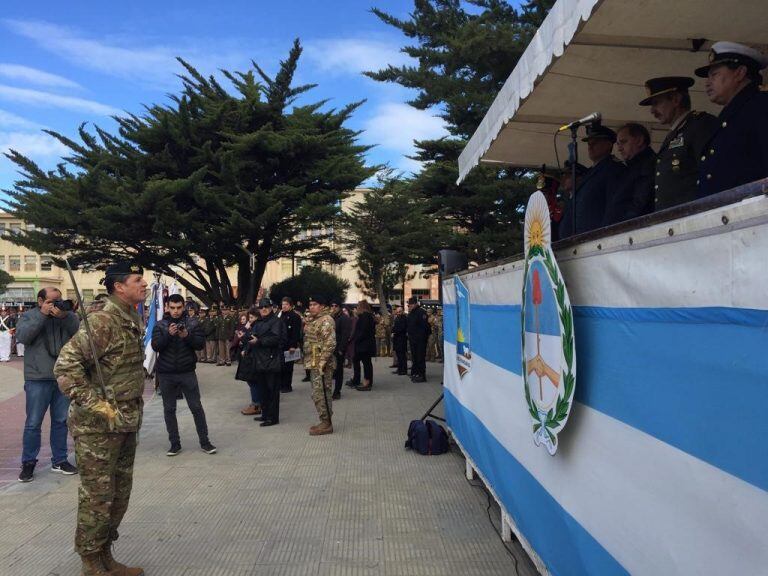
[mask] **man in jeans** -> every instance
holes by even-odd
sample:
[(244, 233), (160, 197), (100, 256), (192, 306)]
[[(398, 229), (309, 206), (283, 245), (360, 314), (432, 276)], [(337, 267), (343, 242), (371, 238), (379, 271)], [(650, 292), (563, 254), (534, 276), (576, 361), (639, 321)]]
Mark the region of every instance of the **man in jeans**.
[(16, 341), (25, 346), (24, 369), (26, 404), (26, 419), (23, 437), (22, 471), (19, 477), (20, 483), (33, 481), (35, 467), (41, 444), (41, 426), (46, 412), (50, 409), (51, 430), (50, 437), (52, 456), (52, 471), (68, 475), (77, 474), (77, 469), (67, 461), (67, 418), (69, 406), (69, 399), (61, 393), (53, 372), (53, 368), (62, 347), (77, 332), (79, 325), (78, 317), (71, 311), (64, 310), (60, 291), (53, 287), (46, 287), (38, 292), (38, 306), (26, 312), (19, 318), (16, 328)]
[(216, 454), (216, 448), (209, 440), (205, 414), (201, 403), (199, 387), (195, 371), (197, 358), (196, 351), (202, 349), (205, 344), (205, 335), (197, 320), (188, 316), (185, 309), (183, 297), (177, 293), (168, 297), (168, 313), (153, 329), (151, 346), (158, 354), (156, 365), (156, 372), (162, 394), (165, 422), (171, 446), (166, 455), (175, 456), (181, 451), (181, 447), (176, 413), (177, 391), (182, 392), (192, 413), (201, 448), (205, 453)]

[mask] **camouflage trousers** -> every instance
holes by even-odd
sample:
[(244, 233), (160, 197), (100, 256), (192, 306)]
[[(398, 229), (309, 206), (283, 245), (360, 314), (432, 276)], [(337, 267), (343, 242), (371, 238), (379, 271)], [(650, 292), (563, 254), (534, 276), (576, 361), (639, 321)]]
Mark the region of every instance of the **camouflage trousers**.
[(321, 372), (319, 369), (311, 369), (310, 373), (311, 383), (312, 398), (318, 413), (321, 422), (331, 423), (332, 414), (333, 370), (332, 365)]
[(81, 555), (94, 553), (118, 538), (117, 530), (127, 509), (132, 487), (134, 459), (137, 445), (137, 434), (133, 433), (84, 434), (75, 437), (75, 452), (80, 475), (79, 502), (75, 540), (75, 549)]

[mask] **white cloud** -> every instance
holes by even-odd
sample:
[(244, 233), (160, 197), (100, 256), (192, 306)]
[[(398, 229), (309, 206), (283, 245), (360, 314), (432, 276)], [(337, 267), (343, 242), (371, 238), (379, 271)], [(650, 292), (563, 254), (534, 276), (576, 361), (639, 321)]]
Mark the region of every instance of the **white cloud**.
[(378, 107), (374, 115), (364, 123), (365, 132), (363, 139), (367, 142), (379, 145), (388, 149), (410, 154), (413, 150), (413, 140), (437, 139), (448, 134), (443, 120), (427, 111), (418, 110), (409, 105), (402, 103), (386, 103)]
[(66, 154), (70, 150), (59, 141), (45, 133), (40, 132), (38, 133), (20, 132), (12, 131), (8, 132), (0, 131), (0, 152), (4, 153), (12, 149), (20, 153), (33, 158), (59, 156)]
[(364, 122), (364, 133), (361, 138), (365, 143), (378, 145), (382, 148), (400, 155), (398, 159), (392, 163), (392, 167), (403, 172), (419, 172), (422, 163), (407, 157), (415, 153), (414, 140), (438, 139), (448, 134), (443, 120), (427, 111), (418, 110), (404, 103), (385, 103), (377, 108), (373, 116)]
[(373, 39), (348, 39), (335, 39), (312, 41), (306, 45), (306, 55), (317, 67), (321, 72), (332, 73), (358, 74), (365, 71), (375, 71), (385, 68), (389, 65), (397, 66), (416, 63), (413, 59), (401, 52), (399, 46), (392, 43)]
[(59, 95), (47, 92), (4, 85), (0, 85), (0, 99), (34, 106), (58, 108), (98, 115), (114, 115), (123, 113), (119, 109), (91, 100), (75, 97)]
[(127, 79), (139, 84), (168, 89), (179, 84), (175, 75), (185, 72), (175, 57), (180, 56), (205, 74), (215, 73), (221, 68), (227, 69), (249, 67), (254, 52), (233, 39), (216, 39), (215, 47), (201, 38), (187, 39), (176, 45), (153, 44), (145, 39), (135, 38), (90, 38), (73, 29), (43, 21), (6, 19), (2, 22), (14, 33), (29, 39), (42, 48), (78, 66), (116, 77)]
[(0, 63), (0, 77), (4, 77), (10, 79), (48, 87), (63, 88), (80, 88), (79, 84), (64, 77), (26, 66), (4, 63)]
[(39, 124), (17, 115), (0, 109), (0, 128), (9, 129), (36, 129), (41, 127)]

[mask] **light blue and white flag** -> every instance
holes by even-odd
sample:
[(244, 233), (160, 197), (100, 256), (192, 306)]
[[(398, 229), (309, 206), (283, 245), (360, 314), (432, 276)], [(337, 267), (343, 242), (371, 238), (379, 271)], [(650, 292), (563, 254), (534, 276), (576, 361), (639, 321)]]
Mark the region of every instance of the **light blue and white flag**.
[(163, 295), (163, 286), (158, 282), (152, 283), (149, 314), (144, 339), (145, 353), (144, 366), (149, 375), (153, 372), (157, 354), (152, 348), (151, 343), (153, 329), (157, 322), (162, 319), (163, 309), (163, 305), (162, 301)]

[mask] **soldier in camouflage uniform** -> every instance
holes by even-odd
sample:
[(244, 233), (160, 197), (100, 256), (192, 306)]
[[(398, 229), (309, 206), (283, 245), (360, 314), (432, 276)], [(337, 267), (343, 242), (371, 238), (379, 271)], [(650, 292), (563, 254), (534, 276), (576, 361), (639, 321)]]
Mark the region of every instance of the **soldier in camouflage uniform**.
[[(141, 268), (126, 262), (120, 262), (108, 267), (104, 280), (109, 296), (103, 309), (88, 316), (96, 355), (95, 359), (84, 324), (62, 349), (54, 368), (60, 390), (71, 400), (68, 424), (75, 443), (75, 452), (80, 471), (79, 503), (75, 547), (83, 560), (82, 576), (107, 575), (140, 576), (144, 574), (143, 569), (127, 567), (115, 561), (111, 553), (111, 543), (118, 538), (118, 528), (127, 508), (132, 486), (133, 466), (143, 407), (142, 393), (144, 386), (142, 327), (134, 306), (146, 299), (146, 286)], [(94, 367), (97, 360), (101, 368), (105, 395)]]
[(336, 345), (335, 324), (328, 308), (328, 300), (323, 296), (316, 296), (309, 299), (309, 306), (310, 316), (305, 329), (304, 349), (305, 367), (310, 370), (312, 397), (319, 415), (320, 424), (311, 427), (309, 432), (312, 436), (329, 434), (333, 433), (332, 420), (332, 399), (333, 375), (335, 367), (335, 358), (334, 354)]

